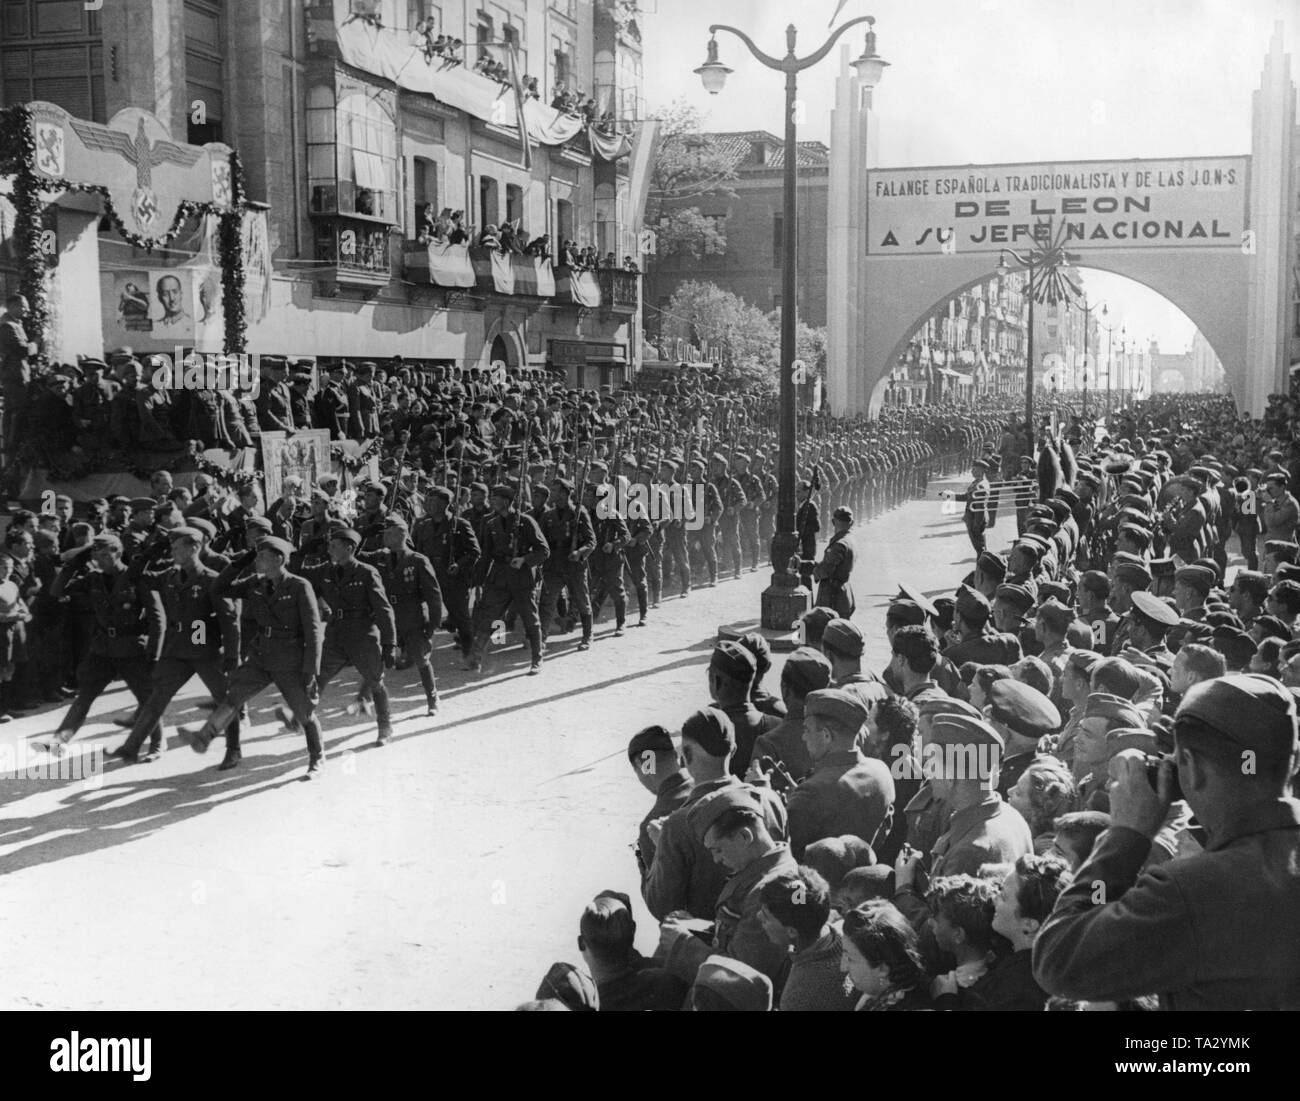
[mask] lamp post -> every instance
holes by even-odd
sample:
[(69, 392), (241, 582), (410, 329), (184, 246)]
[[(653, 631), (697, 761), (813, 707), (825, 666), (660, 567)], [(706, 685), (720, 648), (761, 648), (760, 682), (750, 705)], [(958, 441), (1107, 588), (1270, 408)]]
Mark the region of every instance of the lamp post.
[[(864, 23), (874, 26), (874, 17), (864, 16), (843, 23), (816, 51), (801, 59), (794, 54), (797, 32), (793, 24), (786, 27), (787, 52), (781, 59), (762, 52), (745, 33), (729, 25), (712, 24), (705, 62), (695, 70), (709, 94), (719, 94), (732, 70), (720, 61), (716, 34), (723, 30), (739, 38), (758, 61), (769, 68), (785, 74), (785, 141), (784, 145), (782, 295), (779, 400), (778, 504), (775, 534), (770, 548), (774, 577), (762, 597), (762, 627), (775, 630), (789, 630), (792, 621), (807, 601), (806, 590), (800, 590), (799, 574), (789, 572), (789, 559), (797, 553), (799, 542), (795, 527), (796, 439), (796, 402), (793, 366), (796, 359), (797, 293), (797, 168), (796, 107), (797, 74), (821, 61), (848, 28)], [(889, 63), (876, 53), (876, 32), (869, 28), (863, 54), (852, 63), (864, 88), (871, 89), (877, 84)]]
[(1025, 371), (1025, 415), (1030, 455), (1034, 447), (1034, 306), (1036, 301), (1054, 305), (1062, 300), (1077, 299), (1082, 296), (1082, 291), (1065, 272), (1077, 259), (1063, 247), (1064, 223), (1054, 236), (1049, 222), (1037, 222), (1034, 228), (1034, 241), (1042, 245), (1031, 248), (1027, 254), (1005, 247), (1000, 250), (998, 272), (1004, 276), (1016, 267), (1027, 272), (1028, 317), (1027, 352)]

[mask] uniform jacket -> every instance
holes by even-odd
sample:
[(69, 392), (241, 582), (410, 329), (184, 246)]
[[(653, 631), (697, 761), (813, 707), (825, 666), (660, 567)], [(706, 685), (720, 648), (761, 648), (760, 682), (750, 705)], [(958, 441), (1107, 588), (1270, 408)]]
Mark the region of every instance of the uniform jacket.
[[(513, 508), (503, 514), (493, 514), (484, 525), (482, 542), (483, 556), (478, 565), (485, 583), (493, 564), (499, 569), (508, 569), (515, 573), (528, 573), (530, 582), (535, 580), (535, 571), (549, 559), (551, 552), (536, 521), (530, 516), (518, 512)], [(521, 556), (525, 559), (521, 570), (515, 570), (509, 564), (512, 559)]]
[(378, 627), (381, 647), (396, 645), (396, 633), (394, 613), (379, 573), (373, 566), (355, 560), (344, 565), (328, 563), (303, 568), (301, 576), (310, 582), (328, 608), (325, 617), (327, 631), (344, 629), (343, 625), (349, 622), (362, 625), (368, 630), (371, 625)]
[(480, 556), (480, 546), (472, 526), (466, 518), (455, 518), (447, 511), (441, 518), (425, 517), (416, 524), (411, 538), (417, 551), (429, 559), (436, 572), (443, 574), (453, 562), (458, 568), (457, 576), (464, 584), (469, 585), (472, 571)]
[[(1123, 827), (1111, 827), (1099, 839), (1043, 927), (1033, 951), (1034, 976), (1048, 993), (1091, 1000), (1119, 1000), (1157, 992), (1165, 1010), (1294, 1010), (1300, 1008), (1300, 828), (1300, 800), (1277, 799), (1243, 815), (1198, 855), (1155, 865), (1139, 876), (1152, 844), (1139, 833)], [(1105, 884), (1105, 903), (1096, 903), (1097, 883)]]
[(787, 803), (791, 849), (796, 859), (801, 859), (807, 846), (818, 839), (853, 834), (872, 844), (882, 827), (887, 831), (891, 816), (895, 793), (889, 768), (884, 762), (867, 757), (856, 749), (849, 751), (831, 751), (818, 762), (812, 774), (790, 794)]
[(978, 874), (979, 867), (988, 863), (1012, 863), (1021, 856), (1033, 852), (1032, 839), (1028, 825), (1019, 813), (994, 792), (987, 795), (983, 802), (954, 812), (949, 819), (946, 831), (936, 841), (931, 851), (930, 875)]
[(853, 614), (856, 607), (853, 590), (850, 582), (854, 561), (854, 549), (847, 532), (836, 532), (828, 543), (821, 561), (813, 569), (813, 577), (818, 583), (816, 605), (833, 608), (842, 618), (849, 619)]
[(400, 556), (386, 548), (380, 551), (365, 554), (363, 560), (377, 570), (382, 582), (382, 588), (393, 608), (396, 619), (412, 618), (421, 619), (427, 628), (436, 629), (442, 622), (442, 594), (434, 569), (427, 557), (418, 552), (404, 551)]
[(252, 562), (245, 556), (234, 562), (218, 576), (213, 589), (214, 596), (242, 599), (241, 615), (256, 633), (250, 643), (250, 653), (257, 655), (263, 665), (270, 671), (290, 671), (313, 677), (319, 675), (324, 633), (321, 617), (311, 584), (304, 578), (287, 572), (277, 585), (249, 571)]
[(764, 756), (770, 756), (781, 763), (789, 774), (797, 781), (809, 775), (813, 769), (813, 764), (803, 740), (804, 714), (801, 706), (791, 712), (773, 729), (759, 735), (754, 744), (751, 760), (756, 760)]
[(686, 769), (678, 769), (662, 780), (657, 790), (655, 802), (640, 824), (638, 834), (638, 846), (643, 882), (653, 864), (656, 846), (649, 834), (648, 825), (651, 821), (665, 817), (686, 803), (690, 796), (692, 788), (692, 778)]
[(214, 570), (200, 564), (187, 571), (176, 565), (161, 574), (146, 577), (146, 584), (158, 593), (162, 607), (164, 633), (161, 657), (185, 660), (214, 660), (224, 653), (230, 661), (239, 655), (239, 622), (234, 603), (228, 596), (214, 596), (213, 589), (218, 576)]
[(1300, 519), (1300, 508), (1295, 497), (1290, 492), (1284, 492), (1274, 499), (1265, 494), (1260, 499), (1259, 515), (1266, 540), (1295, 541), (1297, 523)]
[(124, 568), (110, 577), (94, 566), (85, 569), (85, 560), (74, 559), (61, 572), (52, 591), (56, 597), (83, 598), (87, 601), (94, 621), (94, 628), (90, 643), (90, 653), (116, 659), (144, 658), (150, 661), (156, 660), (162, 643), (162, 605), (157, 596), (130, 570)]

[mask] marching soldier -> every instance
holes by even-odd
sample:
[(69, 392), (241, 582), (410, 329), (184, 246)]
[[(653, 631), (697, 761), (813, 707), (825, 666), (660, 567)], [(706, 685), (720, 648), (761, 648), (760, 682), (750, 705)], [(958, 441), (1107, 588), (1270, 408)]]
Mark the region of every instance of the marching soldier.
[(428, 717), (436, 715), (439, 703), (435, 675), (431, 660), (434, 633), (442, 622), (442, 595), (434, 568), (426, 556), (409, 548), (408, 541), (408, 525), (401, 516), (389, 516), (384, 535), (385, 549), (377, 553), (362, 555), (363, 559), (376, 567), (393, 610), (397, 639), (408, 662), (416, 665), (426, 696)]
[(742, 490), (745, 500), (739, 511), (739, 528), (741, 551), (749, 557), (751, 573), (757, 570), (761, 554), (759, 534), (759, 521), (760, 509), (764, 501), (764, 490), (762, 482), (749, 468), (751, 458), (746, 454), (737, 451), (732, 458), (735, 469), (735, 480)]
[(521, 513), (514, 505), (514, 492), (509, 486), (497, 485), (490, 493), (494, 513), (485, 526), (485, 541), (478, 569), (482, 577), (482, 594), (474, 613), (474, 637), (466, 667), (472, 672), (481, 672), (484, 652), (495, 625), (512, 606), (523, 622), (531, 653), (530, 675), (540, 674), (543, 652), (543, 644), (538, 615), (537, 569), (551, 556), (548, 546), (535, 520)]
[(721, 541), (720, 556), (723, 563), (730, 562), (734, 570), (734, 576), (738, 578), (742, 570), (742, 555), (740, 541), (740, 528), (741, 512), (747, 503), (744, 491), (739, 481), (729, 473), (729, 464), (723, 455), (715, 453), (710, 459), (713, 467), (712, 480), (721, 498), (723, 510), (717, 525)]
[[(152, 690), (137, 713), (127, 741), (108, 756), (134, 764), (146, 737), (151, 738), (151, 760), (161, 749), (161, 720), (172, 699), (192, 676), (199, 676), (216, 701), (227, 698), (229, 677), (239, 665), (239, 622), (232, 599), (213, 595), (218, 573), (200, 561), (203, 533), (194, 527), (179, 527), (168, 532), (173, 565), (160, 574), (145, 574), (145, 584), (157, 593), (161, 602), (163, 637), (161, 655), (152, 670)], [(234, 715), (226, 728), (226, 751), (219, 770), (235, 769), (241, 760), (239, 714)]]
[[(110, 533), (96, 537), (88, 547), (78, 553), (62, 568), (49, 593), (55, 599), (85, 597), (93, 616), (93, 629), (88, 652), (77, 669), (77, 693), (49, 747), (57, 754), (72, 740), (87, 716), (93, 702), (113, 680), (124, 680), (139, 704), (144, 704), (150, 694), (149, 668), (160, 649), (162, 630), (161, 606), (157, 598), (124, 564), (122, 541)], [(161, 751), (161, 728), (157, 729), (150, 751), (156, 757)]]
[[(347, 665), (352, 665), (362, 677), (362, 700), (368, 695), (373, 698), (378, 730), (376, 745), (387, 745), (393, 737), (384, 670), (395, 665), (396, 627), (392, 608), (377, 569), (355, 558), (362, 538), (356, 530), (343, 528), (331, 532), (329, 540), (330, 563), (303, 569), (302, 576), (310, 582), (329, 609), (320, 664), (319, 686), (321, 690)], [(286, 725), (292, 725), (292, 718), (286, 718)]]
[(760, 450), (754, 454), (751, 464), (754, 476), (761, 487), (759, 517), (760, 561), (764, 548), (768, 546), (775, 532), (775, 524), (779, 490), (778, 480), (772, 472), (764, 469), (766, 461)]
[(589, 650), (592, 641), (593, 619), (586, 562), (596, 548), (596, 535), (588, 507), (571, 505), (575, 484), (566, 478), (556, 478), (552, 483), (555, 505), (545, 516), (540, 530), (549, 548), (543, 571), (539, 614), (543, 639), (550, 635), (561, 593), (566, 591), (570, 614), (577, 613), (582, 624), (582, 638), (578, 645), (579, 650)]
[(470, 582), (480, 555), (480, 545), (471, 524), (466, 518), (453, 515), (449, 509), (452, 499), (452, 491), (440, 485), (431, 490), (424, 503), (427, 514), (415, 527), (413, 540), (416, 551), (428, 558), (433, 567), (452, 631), (456, 636), (463, 655), (468, 656), (473, 639), (473, 633), (470, 611)]
[(309, 757), (307, 780), (318, 777), (325, 757), (315, 710), (324, 630), (311, 583), (285, 569), (294, 547), (285, 540), (266, 536), (254, 550), (245, 551), (213, 582), (212, 597), (240, 599), (250, 627), (245, 659), (230, 677), (228, 692), (201, 728), (182, 728), (180, 733), (189, 739), (194, 752), (205, 753), (212, 739), (234, 719), (242, 706), (273, 682), (297, 723), (305, 733)]
[[(611, 598), (614, 606), (616, 622), (614, 636), (621, 637), (624, 633), (626, 614), (626, 599), (623, 575), (626, 562), (625, 551), (631, 540), (628, 525), (615, 509), (610, 509), (607, 516), (597, 515), (594, 525), (595, 547), (589, 559), (593, 583), (592, 616), (598, 615), (607, 597)], [(596, 485), (589, 483), (586, 488), (590, 508), (595, 509)]]
[[(681, 516), (674, 516), (662, 525), (662, 555), (664, 566), (661, 579), (667, 583), (675, 573), (680, 577), (683, 597), (690, 593), (692, 579), (686, 535), (685, 518)], [(690, 488), (683, 476), (679, 481), (681, 469), (673, 459), (664, 458), (660, 460), (657, 477), (660, 484), (666, 486), (680, 486), (683, 491)], [(686, 494), (679, 493), (679, 500)]]
[(705, 478), (705, 465), (702, 459), (692, 459), (690, 463), (690, 475), (693, 480), (704, 483), (704, 521), (698, 532), (701, 549), (709, 576), (709, 587), (716, 585), (718, 576), (718, 534), (719, 526), (724, 514), (724, 502), (717, 485), (711, 480)]
[[(632, 510), (634, 514), (626, 518), (630, 541), (625, 552), (627, 573), (631, 579), (638, 603), (639, 619), (636, 626), (644, 626), (647, 618), (648, 580), (647, 568), (651, 558), (651, 544), (662, 522), (653, 520), (640, 503), (634, 503)], [(648, 471), (638, 468), (638, 482), (648, 491), (648, 495), (657, 496), (661, 492), (649, 482)], [(657, 599), (658, 589), (657, 582), (654, 591)]]

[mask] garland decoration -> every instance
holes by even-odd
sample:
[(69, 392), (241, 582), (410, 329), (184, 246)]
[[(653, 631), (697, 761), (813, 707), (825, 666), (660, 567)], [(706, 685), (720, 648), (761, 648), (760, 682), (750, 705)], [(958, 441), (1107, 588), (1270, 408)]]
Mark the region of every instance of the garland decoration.
[(238, 491), (248, 486), (256, 487), (264, 483), (264, 475), (261, 471), (233, 470), (221, 466), (200, 453), (193, 457), (198, 471), (209, 476), (224, 489)]
[(219, 257), (222, 273), (224, 336), (224, 349), (227, 354), (239, 354), (246, 350), (247, 323), (245, 309), (245, 270), (243, 248), (243, 211), (245, 199), (245, 186), (242, 163), (237, 152), (232, 152), (230, 159), (232, 196), (231, 209), (220, 216), (218, 243)]
[(378, 451), (380, 442), (379, 437), (374, 437), (355, 455), (349, 455), (339, 443), (332, 444), (330, 448), (330, 456), (332, 460), (341, 464), (348, 473), (355, 474), (368, 465), (368, 459)]

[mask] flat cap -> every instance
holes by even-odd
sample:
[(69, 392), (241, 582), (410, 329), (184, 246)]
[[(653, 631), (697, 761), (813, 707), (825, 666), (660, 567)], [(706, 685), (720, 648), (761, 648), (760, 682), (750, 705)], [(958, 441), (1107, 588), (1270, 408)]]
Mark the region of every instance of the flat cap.
[(718, 708), (708, 707), (695, 712), (684, 721), (682, 728), (682, 736), (689, 739), (699, 745), (712, 757), (721, 758), (734, 751), (736, 744), (734, 729), (731, 719)]
[(865, 646), (865, 638), (860, 628), (849, 620), (839, 618), (831, 621), (824, 629), (822, 637), (823, 644), (830, 645), (837, 650), (850, 656), (861, 656)]
[(157, 507), (157, 503), (155, 499), (147, 497), (138, 497), (130, 501), (130, 507), (133, 512), (147, 510), (151, 510)]
[(490, 492), (490, 497), (508, 500), (513, 500), (515, 495), (514, 489), (508, 485), (504, 484), (498, 484), (493, 486)]
[(783, 667), (781, 677), (782, 683), (788, 685), (794, 694), (802, 696), (817, 690), (826, 688), (830, 685), (832, 670), (831, 662), (821, 653), (808, 647), (800, 647), (790, 654)]
[(1174, 575), (1176, 582), (1186, 584), (1207, 595), (1217, 582), (1217, 578), (1214, 572), (1204, 567), (1196, 565), (1189, 565), (1176, 570)]
[(826, 718), (856, 732), (867, 720), (870, 713), (867, 704), (859, 697), (843, 689), (835, 688), (828, 688), (814, 691), (808, 694), (805, 703), (805, 716)]
[(716, 644), (710, 659), (710, 669), (734, 680), (751, 680), (757, 672), (757, 662), (754, 654), (739, 643), (729, 640), (725, 640)]
[(1066, 662), (1067, 666), (1086, 677), (1090, 678), (1097, 665), (1103, 660), (1103, 655), (1094, 651), (1081, 649), (1072, 651), (1067, 655)]
[(988, 695), (993, 717), (1017, 733), (1027, 737), (1037, 737), (1056, 731), (1061, 725), (1060, 712), (1046, 695), (1029, 685), (1014, 679), (1003, 679), (994, 683), (989, 690)]
[(485, 495), (489, 495), (489, 488), (486, 483), (479, 481), (475, 481), (470, 484), (469, 488), (471, 492), (480, 492)]
[(1132, 594), (1132, 601), (1135, 610), (1146, 618), (1167, 628), (1175, 626), (1179, 619), (1178, 613), (1166, 602), (1150, 593), (1143, 591), (1137, 591)]
[(169, 540), (174, 541), (178, 539), (188, 539), (196, 543), (202, 544), (204, 538), (204, 534), (192, 526), (181, 526), (169, 530), (167, 534)]
[(1176, 720), (1185, 717), (1197, 718), (1223, 735), (1234, 744), (1272, 758), (1283, 757), (1297, 750), (1297, 714), (1295, 698), (1288, 689), (1269, 677), (1256, 674), (1231, 674), (1224, 677), (1198, 683), (1188, 690), (1176, 714)]
[(259, 541), (257, 548), (259, 552), (268, 550), (278, 554), (286, 560), (294, 553), (293, 545), (287, 540), (277, 537), (269, 536)]
[(211, 539), (216, 537), (217, 531), (216, 526), (211, 521), (204, 517), (193, 516), (187, 518), (186, 526), (203, 534), (206, 538)]

